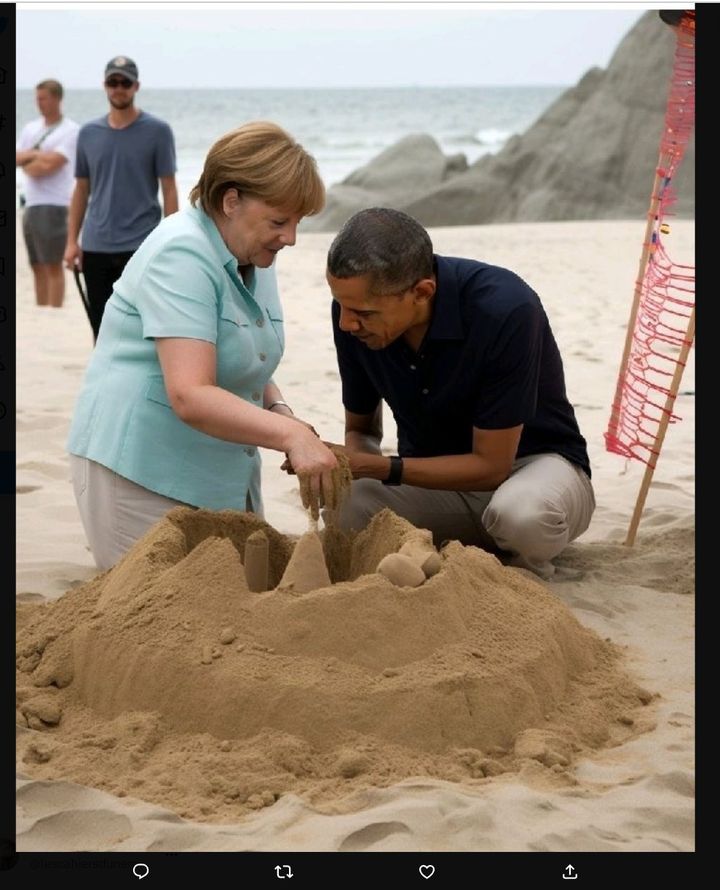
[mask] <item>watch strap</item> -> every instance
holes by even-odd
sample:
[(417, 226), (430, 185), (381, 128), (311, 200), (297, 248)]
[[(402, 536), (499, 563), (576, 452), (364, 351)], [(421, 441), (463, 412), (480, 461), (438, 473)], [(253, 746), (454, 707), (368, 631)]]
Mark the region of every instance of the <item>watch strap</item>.
[(403, 459), (396, 455), (394, 456), (390, 456), (390, 471), (388, 477), (382, 483), (386, 485), (398, 485), (402, 483), (403, 467)]

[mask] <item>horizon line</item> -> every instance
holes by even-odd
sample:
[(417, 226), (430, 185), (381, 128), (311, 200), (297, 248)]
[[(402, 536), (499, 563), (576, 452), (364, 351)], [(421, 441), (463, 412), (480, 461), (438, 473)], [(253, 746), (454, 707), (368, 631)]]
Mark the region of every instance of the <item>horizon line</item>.
[[(388, 84), (331, 86), (309, 85), (241, 86), (219, 87), (213, 85), (203, 86), (185, 86), (181, 85), (169, 86), (155, 86), (143, 87), (143, 90), (168, 91), (198, 91), (203, 90), (226, 91), (277, 90), (298, 92), (302, 90), (321, 89), (329, 92), (347, 90), (400, 89), (404, 90), (423, 89), (483, 89), (490, 88), (509, 89), (530, 87), (534, 88), (539, 87), (547, 88), (568, 87), (576, 85), (577, 81), (573, 83), (537, 83), (497, 84), (493, 83), (479, 84), (460, 83), (456, 84)], [(68, 90), (82, 90), (102, 92), (102, 86), (74, 86), (63, 83), (63, 89)], [(36, 84), (29, 86), (16, 86), (16, 90), (35, 90)]]

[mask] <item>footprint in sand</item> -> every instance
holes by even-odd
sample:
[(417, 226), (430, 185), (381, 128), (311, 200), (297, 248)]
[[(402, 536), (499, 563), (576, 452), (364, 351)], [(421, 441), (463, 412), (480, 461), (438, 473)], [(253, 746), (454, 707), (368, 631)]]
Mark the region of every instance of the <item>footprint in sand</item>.
[(375, 845), (392, 837), (412, 834), (408, 826), (401, 822), (376, 822), (366, 826), (348, 835), (341, 843), (339, 847), (339, 852), (356, 852), (367, 851)]
[(30, 493), (37, 490), (40, 490), (41, 486), (24, 485), (16, 486), (16, 494), (23, 494)]
[(45, 602), (46, 598), (42, 594), (28, 591), (24, 591), (16, 594), (16, 603), (27, 604), (38, 604)]
[(132, 835), (132, 824), (129, 818), (123, 814), (116, 814), (106, 809), (96, 810), (62, 810), (39, 819), (27, 830), (18, 834), (18, 845), (20, 849), (55, 852), (64, 851), (82, 851), (87, 848), (105, 849), (112, 844), (118, 844)]

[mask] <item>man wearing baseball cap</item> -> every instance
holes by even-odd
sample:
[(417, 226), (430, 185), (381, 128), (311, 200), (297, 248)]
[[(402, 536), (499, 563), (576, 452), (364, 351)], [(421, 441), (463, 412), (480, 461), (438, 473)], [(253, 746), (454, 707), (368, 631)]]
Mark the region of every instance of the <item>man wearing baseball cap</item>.
[(114, 74), (129, 78), (134, 83), (138, 83), (138, 68), (134, 61), (124, 56), (119, 56), (110, 60), (106, 66), (105, 73), (105, 79)]
[[(110, 59), (105, 68), (104, 86), (110, 107), (109, 113), (82, 126), (78, 135), (74, 190), (69, 210), (68, 235), (64, 258), (67, 268), (83, 271), (87, 293), (86, 306), (95, 341), (98, 335), (105, 305), (129, 258), (160, 220), (178, 209), (174, 134), (167, 123), (135, 106), (135, 97), (140, 87), (138, 68), (133, 59), (120, 55)], [(158, 198), (158, 186), (162, 193), (162, 211)]]

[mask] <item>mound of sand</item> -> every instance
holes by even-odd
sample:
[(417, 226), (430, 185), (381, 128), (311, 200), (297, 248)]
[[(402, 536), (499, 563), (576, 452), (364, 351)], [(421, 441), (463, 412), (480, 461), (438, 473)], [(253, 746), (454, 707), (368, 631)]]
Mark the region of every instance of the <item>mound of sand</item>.
[[(416, 775), (473, 783), (517, 770), (537, 779), (573, 782), (567, 768), (582, 749), (621, 742), (648, 725), (640, 709), (653, 698), (622, 673), (617, 649), (581, 625), (562, 602), (525, 573), (505, 567), (484, 551), (452, 542), (442, 549), (440, 570), (416, 587), (398, 587), (375, 569), (387, 555), (429, 545), (427, 535), (386, 509), (354, 540), (331, 528), (292, 541), (252, 514), (176, 508), (146, 534), (116, 567), (46, 605), (22, 607), (17, 649), (19, 749), (27, 773), (43, 778), (67, 778), (124, 795), (130, 793), (168, 806), (189, 817), (224, 822), (271, 803), (289, 790), (324, 805), (370, 786), (381, 786)], [(267, 591), (250, 592), (243, 563), (247, 538), (260, 530), (268, 540)]]

